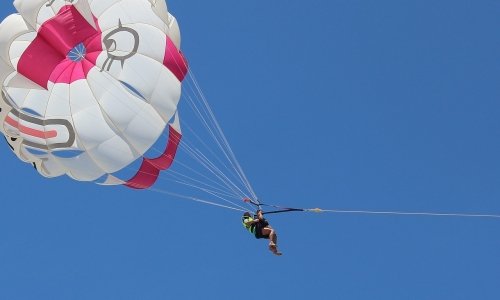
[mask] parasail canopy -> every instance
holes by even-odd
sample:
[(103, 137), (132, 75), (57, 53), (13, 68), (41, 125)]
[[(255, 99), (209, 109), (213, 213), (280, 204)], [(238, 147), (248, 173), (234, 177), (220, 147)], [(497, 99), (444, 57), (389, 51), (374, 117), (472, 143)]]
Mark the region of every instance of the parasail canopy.
[[(92, 181), (102, 184), (123, 184), (133, 188), (148, 188), (155, 182), (160, 171), (169, 168), (174, 159), (181, 136), (180, 121), (177, 107), (181, 94), (181, 84), (188, 70), (186, 61), (180, 50), (180, 33), (176, 19), (170, 14), (164, 1), (146, 0), (17, 0), (13, 3), (19, 13), (8, 16), (0, 25), (0, 82), (1, 86), (0, 115), (0, 130), (18, 158), (33, 165), (42, 176), (49, 177), (67, 175), (79, 181)], [(154, 157), (145, 157), (145, 153), (160, 139), (166, 139), (164, 150)], [(140, 162), (134, 175), (124, 179), (116, 174), (136, 161)]]

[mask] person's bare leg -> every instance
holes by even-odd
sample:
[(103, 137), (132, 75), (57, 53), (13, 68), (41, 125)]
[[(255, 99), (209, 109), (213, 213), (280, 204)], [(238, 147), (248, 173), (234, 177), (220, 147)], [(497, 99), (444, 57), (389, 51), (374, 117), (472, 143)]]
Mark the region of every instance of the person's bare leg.
[(277, 244), (277, 235), (275, 231), (270, 226), (262, 229), (262, 234), (264, 235), (268, 235), (269, 237), (270, 242), (269, 243), (269, 250), (275, 254), (276, 255), (281, 255), (282, 253), (278, 251)]
[(269, 245), (271, 246), (275, 246), (275, 242), (274, 244), (273, 239), (275, 235), (274, 231), (270, 226), (263, 228), (262, 229), (262, 235), (270, 237), (268, 239), (270, 240)]
[(273, 246), (277, 247), (276, 243), (277, 239), (277, 237), (275, 232), (271, 227), (270, 230), (269, 237), (270, 241), (269, 245), (272, 246)]
[(273, 229), (272, 232), (272, 237), (270, 234), (270, 248), (273, 253), (273, 254), (278, 255), (282, 255), (282, 253), (278, 250), (277, 243), (277, 235)]

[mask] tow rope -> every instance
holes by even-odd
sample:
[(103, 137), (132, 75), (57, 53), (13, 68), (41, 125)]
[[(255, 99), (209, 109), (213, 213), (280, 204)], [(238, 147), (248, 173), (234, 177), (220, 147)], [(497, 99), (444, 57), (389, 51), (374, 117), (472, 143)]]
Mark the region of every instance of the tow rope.
[(290, 212), (304, 212), (327, 213), (358, 214), (381, 215), (415, 216), (454, 217), (477, 218), (491, 218), (500, 219), (500, 214), (488, 214), (466, 213), (453, 213), (431, 212), (416, 212), (394, 211), (383, 211), (361, 210), (351, 210), (329, 209), (311, 208), (313, 209), (299, 208), (292, 208), (273, 205), (262, 203), (257, 202), (248, 198), (244, 198), (243, 201), (252, 204), (262, 211), (262, 206), (276, 208), (277, 210), (266, 212), (263, 211), (263, 214), (272, 214)]

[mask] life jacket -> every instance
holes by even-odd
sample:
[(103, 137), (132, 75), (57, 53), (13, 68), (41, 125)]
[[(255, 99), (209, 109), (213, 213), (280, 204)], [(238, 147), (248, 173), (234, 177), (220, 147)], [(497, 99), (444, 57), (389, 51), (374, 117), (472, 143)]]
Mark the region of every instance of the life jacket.
[(250, 223), (255, 220), (252, 216), (244, 216), (246, 215), (242, 216), (242, 223), (245, 228), (252, 234), (255, 234), (256, 229), (255, 224), (256, 223)]

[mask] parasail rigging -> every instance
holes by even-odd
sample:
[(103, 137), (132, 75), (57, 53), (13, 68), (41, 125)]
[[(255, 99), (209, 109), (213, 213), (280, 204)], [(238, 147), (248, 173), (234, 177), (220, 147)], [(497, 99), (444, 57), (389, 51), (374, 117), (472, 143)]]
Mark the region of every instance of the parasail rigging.
[(18, 13), (8, 16), (0, 25), (0, 129), (9, 147), (18, 159), (31, 165), (43, 176), (50, 178), (66, 175), (76, 180), (111, 186), (119, 185), (138, 190), (149, 190), (179, 198), (239, 211), (246, 211), (265, 206), (277, 209), (266, 213), (313, 212), (444, 216), (481, 217), (500, 218), (492, 214), (456, 214), (290, 208), (261, 203), (230, 145), (182, 51), (180, 28), (176, 19), (169, 11), (165, 1), (153, 0), (15, 0), (14, 5)]
[(240, 210), (246, 209), (238, 203), (244, 197), (257, 198), (255, 193), (234, 154), (181, 50), (181, 36), (177, 19), (169, 12), (165, 1), (147, 0), (15, 0), (14, 5), (19, 13), (8, 16), (0, 25), (0, 82), (1, 86), (0, 115), (0, 128), (10, 148), (19, 159), (34, 166), (42, 176), (51, 178), (66, 175), (76, 180), (96, 183), (102, 185), (120, 185), (139, 190), (148, 189), (183, 198), (207, 203), (217, 201), (219, 206), (228, 206)]

